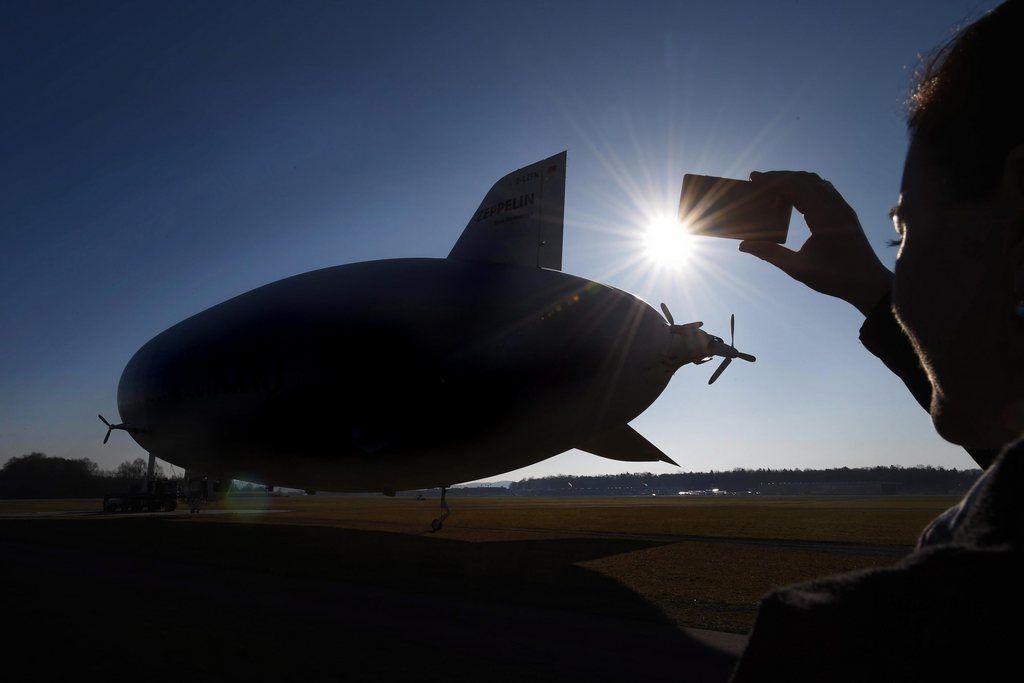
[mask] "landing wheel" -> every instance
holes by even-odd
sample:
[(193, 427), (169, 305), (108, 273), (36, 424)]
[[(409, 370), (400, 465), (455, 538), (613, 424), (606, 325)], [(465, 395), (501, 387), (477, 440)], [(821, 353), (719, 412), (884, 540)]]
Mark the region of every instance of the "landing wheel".
[(438, 532), (442, 527), (443, 523), (451, 513), (451, 511), (446, 501), (446, 497), (447, 487), (441, 487), (441, 503), (442, 511), (440, 517), (431, 521), (431, 532)]

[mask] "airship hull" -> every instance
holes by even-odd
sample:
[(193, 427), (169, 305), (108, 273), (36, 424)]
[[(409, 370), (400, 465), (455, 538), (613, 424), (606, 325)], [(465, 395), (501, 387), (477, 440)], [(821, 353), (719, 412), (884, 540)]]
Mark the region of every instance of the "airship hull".
[(447, 258), (374, 261), (327, 268), (272, 283), (208, 309), (166, 330), (142, 347), (126, 366), (117, 389), (119, 413), (137, 441), (157, 457), (189, 470), (296, 488), (355, 491), (386, 491), (449, 485), (502, 473), (551, 457), (630, 421), (650, 405), (664, 389), (676, 367), (664, 362), (670, 335), (664, 320), (653, 308), (629, 293), (555, 270)]

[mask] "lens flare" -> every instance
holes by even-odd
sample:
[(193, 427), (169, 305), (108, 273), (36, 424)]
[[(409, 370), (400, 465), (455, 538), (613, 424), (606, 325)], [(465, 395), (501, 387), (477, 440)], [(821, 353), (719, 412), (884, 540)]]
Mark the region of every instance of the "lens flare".
[(672, 216), (657, 216), (649, 222), (644, 237), (645, 254), (655, 265), (666, 268), (679, 268), (686, 264), (693, 251), (693, 239), (682, 224)]

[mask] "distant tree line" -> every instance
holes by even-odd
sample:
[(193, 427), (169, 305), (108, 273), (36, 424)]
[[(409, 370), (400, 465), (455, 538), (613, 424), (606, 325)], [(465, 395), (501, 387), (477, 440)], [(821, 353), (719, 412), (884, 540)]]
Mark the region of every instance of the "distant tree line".
[[(681, 492), (709, 495), (875, 494), (963, 494), (982, 473), (979, 469), (959, 470), (928, 466), (909, 467), (880, 466), (871, 468), (789, 469), (735, 469), (730, 471), (688, 472), (665, 474), (639, 473), (587, 476), (556, 476), (526, 479), (511, 483), (508, 487), (468, 487), (449, 490), (451, 496), (494, 496), (509, 495), (536, 496), (677, 495)], [(123, 462), (112, 470), (102, 470), (88, 458), (70, 459), (32, 453), (8, 460), (0, 469), (0, 498), (79, 498), (101, 497), (108, 492), (144, 485), (148, 462), (141, 458)], [(264, 487), (234, 481), (231, 493), (260, 493)], [(157, 464), (154, 476), (165, 479), (163, 470)]]
[(590, 476), (556, 476), (526, 479), (510, 484), (510, 495), (678, 495), (681, 491), (696, 494), (757, 494), (761, 495), (782, 494), (876, 493), (881, 494), (963, 494), (981, 474), (981, 469), (960, 470), (929, 466), (906, 467), (894, 466), (878, 466), (867, 468), (791, 469), (735, 469), (730, 471), (684, 472), (667, 474), (637, 473)]
[[(42, 453), (35, 452), (23, 456), (10, 458), (0, 469), (0, 498), (85, 498), (100, 497), (114, 489), (127, 489), (144, 484), (147, 472), (147, 461), (141, 458), (123, 462), (112, 470), (103, 470), (88, 458), (72, 459), (48, 456)], [(153, 474), (158, 478), (166, 478), (162, 469), (157, 464)]]

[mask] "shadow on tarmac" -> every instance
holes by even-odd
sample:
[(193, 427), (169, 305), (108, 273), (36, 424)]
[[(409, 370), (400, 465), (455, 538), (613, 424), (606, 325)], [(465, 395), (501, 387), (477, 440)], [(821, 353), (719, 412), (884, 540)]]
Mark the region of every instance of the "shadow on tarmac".
[(734, 656), (697, 641), (624, 585), (575, 563), (660, 545), (653, 541), (579, 538), (518, 541), (471, 542), (427, 536), (309, 526), (203, 520), (199, 523), (155, 517), (107, 519), (33, 519), (0, 521), (0, 550), (7, 559), (0, 571), (6, 590), (3, 608), (9, 624), (19, 625), (8, 651), (37, 656), (58, 644), (63, 657), (43, 657), (38, 665), (51, 670), (71, 665), (80, 673), (108, 673), (141, 666), (157, 677), (219, 680), (285, 674), (294, 678), (364, 680), (616, 680), (727, 680)]

